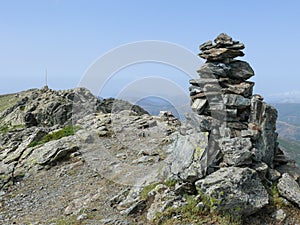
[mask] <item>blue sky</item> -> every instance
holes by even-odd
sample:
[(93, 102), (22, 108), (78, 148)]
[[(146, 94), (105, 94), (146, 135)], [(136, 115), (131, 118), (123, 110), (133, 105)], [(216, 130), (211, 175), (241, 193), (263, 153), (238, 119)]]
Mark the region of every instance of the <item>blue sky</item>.
[[(132, 42), (146, 40), (160, 40), (175, 43), (184, 47), (197, 54), (199, 45), (205, 41), (215, 38), (219, 33), (224, 32), (241, 41), (246, 45), (244, 60), (248, 61), (254, 69), (256, 76), (251, 79), (256, 82), (255, 92), (267, 95), (292, 91), (300, 91), (299, 83), (300, 79), (300, 1), (261, 1), (257, 0), (249, 1), (228, 1), (222, 0), (207, 1), (194, 0), (181, 1), (177, 0), (169, 1), (154, 0), (148, 1), (142, 0), (136, 1), (130, 0), (126, 1), (118, 0), (105, 1), (97, 0), (28, 0), (24, 1), (8, 0), (0, 0), (0, 74), (1, 78), (0, 89), (0, 94), (20, 91), (30, 88), (43, 86), (46, 67), (49, 75), (49, 86), (54, 89), (65, 89), (77, 86), (88, 67), (99, 57), (108, 51), (121, 45)], [(161, 73), (169, 77), (180, 76), (179, 71), (162, 69)], [(148, 75), (159, 75), (160, 69), (156, 67), (152, 72), (151, 67), (145, 66)], [(142, 74), (140, 66), (135, 75), (134, 70), (122, 71), (135, 77)], [(113, 88), (119, 88), (116, 84), (107, 89), (106, 96), (113, 93)]]

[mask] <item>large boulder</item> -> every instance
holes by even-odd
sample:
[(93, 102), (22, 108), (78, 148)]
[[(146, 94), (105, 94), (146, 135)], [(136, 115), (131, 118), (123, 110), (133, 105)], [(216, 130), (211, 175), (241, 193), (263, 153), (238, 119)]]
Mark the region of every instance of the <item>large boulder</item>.
[(277, 187), (279, 192), (283, 197), (296, 204), (300, 207), (300, 188), (298, 184), (288, 173), (284, 173), (282, 176), (282, 178), (280, 178)]
[(261, 182), (256, 171), (249, 168), (230, 167), (226, 167), (219, 170), (213, 173), (202, 179), (198, 180), (195, 184), (197, 189), (199, 193), (210, 198), (212, 204), (214, 204), (210, 206), (223, 213), (227, 212), (233, 215), (250, 215), (256, 212), (268, 204), (269, 201), (268, 194)]
[(223, 154), (224, 154), (223, 159), (224, 163), (228, 165), (235, 166), (247, 164), (251, 164), (251, 160), (252, 154), (251, 150), (252, 148), (252, 143), (250, 139), (251, 138), (245, 138), (238, 137), (234, 138), (224, 138), (220, 139), (219, 144), (220, 142), (220, 148)]
[(208, 138), (208, 134), (204, 132), (201, 133), (194, 132), (188, 135), (178, 135), (175, 140), (171, 148), (173, 152), (173, 159), (171, 165), (171, 172), (180, 178), (185, 181), (193, 182), (199, 178), (203, 177), (208, 167), (207, 150)]

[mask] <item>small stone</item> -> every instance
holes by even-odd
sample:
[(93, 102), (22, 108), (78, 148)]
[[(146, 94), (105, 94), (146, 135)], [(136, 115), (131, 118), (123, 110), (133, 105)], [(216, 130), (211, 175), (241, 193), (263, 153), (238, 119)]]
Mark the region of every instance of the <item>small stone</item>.
[(204, 110), (205, 106), (207, 103), (207, 99), (195, 99), (194, 102), (193, 102), (191, 107), (193, 111), (198, 112), (199, 114)]
[(267, 177), (270, 181), (276, 181), (281, 177), (281, 173), (274, 169), (269, 168), (268, 172)]
[(276, 220), (281, 222), (285, 220), (286, 218), (286, 212), (285, 214), (284, 210), (280, 209), (278, 210), (272, 214), (272, 217)]
[(204, 43), (199, 46), (199, 48), (201, 51), (209, 49), (213, 46), (212, 41), (208, 41)]
[(81, 221), (87, 219), (88, 217), (88, 215), (86, 214), (82, 214), (77, 217), (77, 221)]
[(229, 46), (233, 45), (233, 42), (232, 37), (231, 37), (228, 35), (224, 33), (222, 33), (218, 35), (214, 40), (215, 43), (220, 45), (223, 46)]

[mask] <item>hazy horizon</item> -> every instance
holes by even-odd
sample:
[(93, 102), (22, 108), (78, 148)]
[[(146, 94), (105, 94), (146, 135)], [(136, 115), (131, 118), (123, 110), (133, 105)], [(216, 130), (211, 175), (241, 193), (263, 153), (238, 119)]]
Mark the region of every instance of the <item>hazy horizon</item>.
[[(300, 1), (290, 1), (286, 3), (280, 1), (254, 1), (242, 3), (235, 1), (230, 4), (224, 1), (214, 1), (164, 2), (156, 1), (146, 2), (131, 1), (127, 2), (114, 0), (109, 2), (99, 1), (38, 1), (30, 0), (25, 2), (17, 1), (2, 1), (0, 9), (0, 26), (2, 33), (0, 40), (0, 72), (2, 80), (0, 87), (0, 94), (13, 93), (32, 88), (40, 88), (44, 86), (45, 70), (47, 69), (49, 87), (55, 89), (69, 89), (77, 86), (91, 64), (112, 49), (125, 44), (145, 40), (158, 40), (173, 43), (188, 49), (196, 56), (199, 52), (198, 46), (204, 42), (215, 38), (219, 33), (224, 32), (245, 44), (245, 57), (240, 58), (250, 63), (256, 74), (251, 80), (256, 82), (254, 92), (267, 96), (281, 95), (285, 93), (300, 93), (299, 82), (300, 68), (298, 64), (298, 53), (300, 49), (299, 39), (300, 35)], [(159, 65), (147, 65), (143, 67), (131, 66), (116, 73), (102, 94), (106, 97), (113, 96), (121, 90), (127, 84), (148, 76), (162, 76), (178, 84), (185, 89), (188, 85), (188, 77), (182, 72)]]

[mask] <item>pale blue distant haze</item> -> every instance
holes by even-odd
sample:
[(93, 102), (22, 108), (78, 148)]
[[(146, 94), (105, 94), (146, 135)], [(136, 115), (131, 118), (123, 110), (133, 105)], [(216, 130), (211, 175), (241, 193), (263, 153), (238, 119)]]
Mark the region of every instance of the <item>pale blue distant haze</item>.
[[(215, 37), (222, 32), (226, 32), (234, 38), (245, 43), (246, 47), (244, 60), (248, 61), (257, 73), (253, 79), (256, 83), (255, 91), (264, 95), (294, 91), (300, 91), (299, 82), (300, 78), (300, 1), (295, 0), (279, 1), (263, 1), (259, 0), (245, 1), (208, 0), (204, 1), (196, 0), (189, 0), (185, 1), (175, 0), (170, 1), (154, 0), (149, 1), (117, 0), (104, 1), (98, 0), (11, 0), (0, 0), (0, 74), (1, 78), (0, 89), (0, 94), (14, 92), (44, 85), (44, 72), (47, 67), (49, 78), (49, 86), (54, 89), (64, 89), (76, 87), (88, 67), (93, 61), (111, 49), (130, 42), (145, 40), (161, 40), (176, 43), (189, 49), (197, 55), (199, 44)], [(159, 76), (159, 69), (152, 70), (147, 65), (148, 74), (154, 73)], [(175, 72), (167, 76), (176, 76)]]

